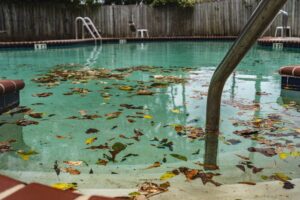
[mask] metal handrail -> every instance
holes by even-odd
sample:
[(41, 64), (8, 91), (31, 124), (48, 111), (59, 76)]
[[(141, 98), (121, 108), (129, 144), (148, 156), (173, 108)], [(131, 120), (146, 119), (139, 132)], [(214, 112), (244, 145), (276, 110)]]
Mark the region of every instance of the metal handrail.
[[(82, 23), (82, 39), (86, 38), (85, 37), (84, 28), (86, 28), (92, 37), (96, 40), (97, 40), (97, 38), (101, 39), (101, 37), (98, 31), (93, 23), (90, 18), (86, 17), (82, 18), (84, 17), (77, 17), (75, 20), (75, 35), (77, 40), (78, 38), (78, 22), (81, 21)], [(91, 26), (93, 30), (93, 31), (91, 30), (90, 26), (91, 24)], [(97, 35), (97, 37), (96, 37), (94, 33), (98, 34)]]
[[(270, 23), (263, 33), (260, 35), (263, 36), (271, 26), (278, 16), (282, 14), (286, 19), (284, 20), (283, 18), (282, 26), (285, 27), (286, 24), (284, 23), (288, 23), (287, 22), (289, 16), (288, 12), (284, 11), (285, 10), (280, 10)], [(286, 22), (285, 22), (283, 21), (287, 21)]]
[(87, 21), (88, 25), (92, 26), (92, 27), (98, 38), (102, 38), (100, 34), (92, 21), (89, 17), (84, 17), (84, 20)]
[(212, 78), (210, 84), (207, 101), (206, 120), (206, 125), (205, 156), (204, 160), (205, 164), (216, 164), (216, 156), (218, 149), (219, 121), (220, 123), (220, 110), (222, 94), (224, 86), (228, 78), (252, 46), (277, 14), (278, 12), (286, 2), (288, 0), (261, 0), (261, 1), (247, 23), (239, 37), (235, 42), (227, 54), (214, 73)]

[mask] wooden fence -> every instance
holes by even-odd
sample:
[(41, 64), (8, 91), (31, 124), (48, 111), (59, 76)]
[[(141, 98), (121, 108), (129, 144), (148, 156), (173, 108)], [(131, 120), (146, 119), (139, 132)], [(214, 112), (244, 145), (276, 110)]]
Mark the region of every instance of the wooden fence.
[[(102, 31), (104, 37), (128, 37), (132, 36), (127, 22), (132, 18), (139, 28), (147, 28), (151, 36), (207, 36), (211, 35), (220, 36), (235, 36), (239, 34), (254, 10), (260, 0), (225, 0), (208, 3), (199, 3), (193, 8), (163, 7), (156, 8), (144, 5), (104, 6), (88, 8), (74, 9), (67, 8), (65, 5), (54, 5), (50, 3), (29, 4), (27, 3), (4, 3), (0, 1), (0, 30), (6, 30), (7, 34), (0, 34), (0, 41), (34, 40), (55, 39), (69, 39), (75, 37), (74, 19), (78, 16), (89, 16)], [(289, 24), (292, 28), (292, 35), (300, 38), (300, 0), (289, 0), (284, 9), (289, 12)], [(281, 24), (281, 17), (277, 18), (266, 35), (274, 34), (276, 26)]]

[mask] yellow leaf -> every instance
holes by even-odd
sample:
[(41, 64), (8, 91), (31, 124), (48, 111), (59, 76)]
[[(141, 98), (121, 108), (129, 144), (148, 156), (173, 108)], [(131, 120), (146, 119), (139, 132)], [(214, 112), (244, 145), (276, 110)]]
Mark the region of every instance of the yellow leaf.
[(24, 150), (19, 150), (17, 153), (22, 159), (27, 161), (28, 159), (29, 161), (30, 156), (33, 155), (38, 154), (36, 151), (32, 150), (31, 150), (27, 152), (23, 151)]
[(300, 133), (300, 128), (295, 129), (296, 132), (299, 133)]
[(85, 144), (90, 145), (88, 144), (92, 144), (96, 139), (97, 141), (97, 137), (92, 137), (87, 139), (86, 138)]
[(77, 185), (78, 184), (70, 183), (56, 183), (52, 185), (51, 186), (51, 187), (62, 190), (76, 189)]
[(295, 152), (291, 152), (290, 155), (293, 157), (299, 157), (300, 156), (300, 152), (298, 151), (293, 151)]
[(279, 158), (284, 160), (285, 159), (288, 157), (288, 154), (283, 152), (281, 153), (279, 153)]
[(150, 115), (144, 115), (144, 118), (147, 119), (151, 119), (154, 118)]
[(177, 175), (172, 172), (167, 172), (163, 174), (160, 178), (160, 180), (167, 180), (176, 176)]
[(283, 173), (275, 173), (274, 175), (278, 178), (283, 181), (287, 181), (292, 179)]
[(179, 114), (177, 113), (180, 113), (180, 110), (178, 109), (172, 109), (171, 112)]
[(129, 91), (134, 89), (130, 86), (125, 86), (127, 85), (123, 86), (120, 86), (119, 89), (122, 90)]

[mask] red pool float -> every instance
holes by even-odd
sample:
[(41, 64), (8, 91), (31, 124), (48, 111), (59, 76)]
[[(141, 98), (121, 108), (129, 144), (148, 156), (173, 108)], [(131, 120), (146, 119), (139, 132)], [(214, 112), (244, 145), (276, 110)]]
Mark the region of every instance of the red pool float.
[(0, 80), (0, 114), (8, 110), (18, 106), (20, 102), (20, 98), (19, 91), (23, 89), (25, 86), (25, 85), (24, 81), (20, 80)]
[(281, 84), (283, 89), (300, 91), (300, 65), (296, 65), (292, 66), (285, 66), (281, 68), (280, 67), (279, 74), (280, 74), (282, 78), (282, 82)]

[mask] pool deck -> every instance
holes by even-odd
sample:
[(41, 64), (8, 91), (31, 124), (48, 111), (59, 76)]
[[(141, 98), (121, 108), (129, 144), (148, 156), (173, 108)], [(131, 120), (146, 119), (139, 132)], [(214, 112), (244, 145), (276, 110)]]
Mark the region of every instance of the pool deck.
[(258, 40), (258, 44), (264, 46), (273, 46), (274, 43), (283, 43), (283, 46), (286, 47), (293, 47), (300, 48), (300, 38), (298, 37), (263, 37)]
[[(178, 37), (158, 37), (140, 38), (136, 38), (132, 37), (128, 38), (104, 38), (96, 40), (98, 42), (102, 41), (104, 43), (119, 43), (121, 39), (122, 40), (126, 40), (126, 42), (139, 42), (143, 41), (147, 42), (154, 41), (177, 41), (175, 40), (193, 41), (204, 40), (202, 41), (209, 40), (234, 40), (238, 37), (234, 36), (193, 36), (195, 37), (187, 36), (180, 36)], [(92, 44), (96, 41), (95, 40), (91, 38), (87, 39), (77, 39), (79, 40), (74, 39), (54, 40), (31, 41), (27, 41), (7, 42), (1, 42), (0, 40), (0, 48), (33, 48), (35, 43), (36, 44), (47, 44), (47, 46), (64, 46), (68, 45), (85, 44), (89, 43)]]

